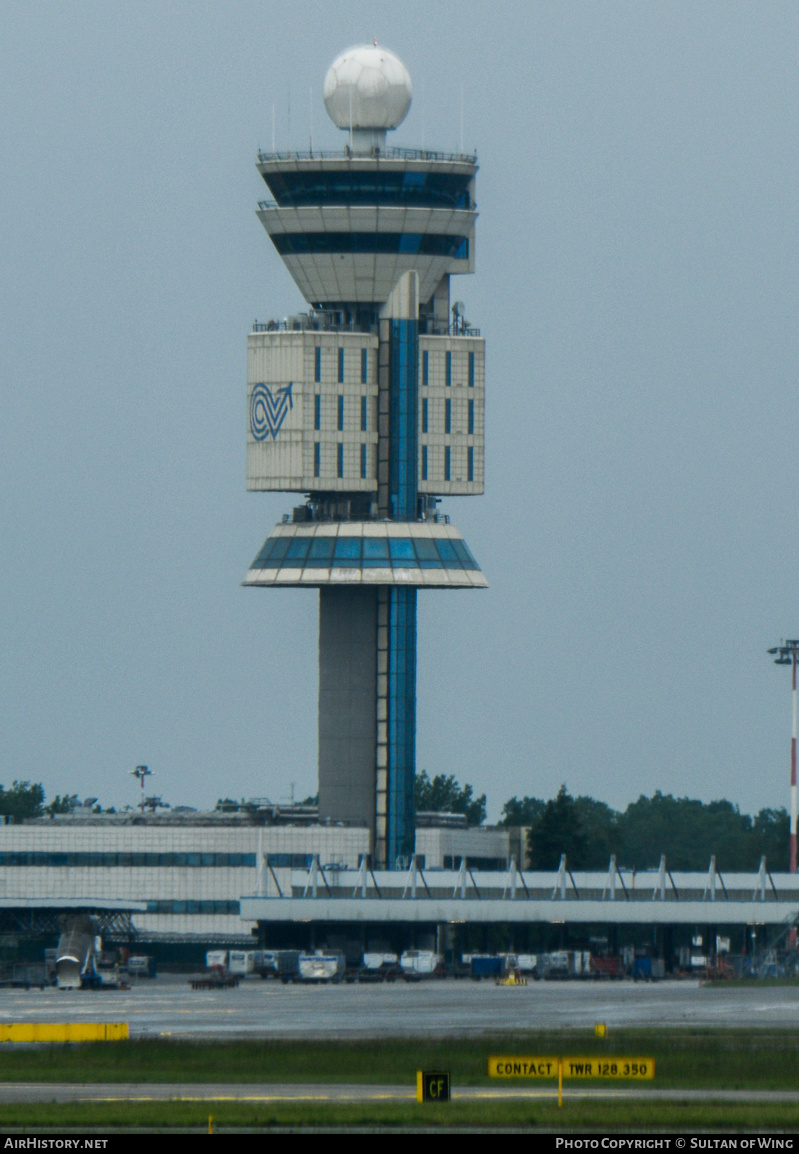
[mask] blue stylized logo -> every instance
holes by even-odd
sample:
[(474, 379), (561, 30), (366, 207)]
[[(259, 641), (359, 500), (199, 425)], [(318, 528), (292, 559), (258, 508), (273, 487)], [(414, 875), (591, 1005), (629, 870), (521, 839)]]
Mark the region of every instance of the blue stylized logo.
[(274, 398), (270, 387), (263, 383), (253, 385), (250, 403), (250, 426), (253, 437), (258, 441), (265, 441), (271, 435), (275, 440), (289, 409), (293, 407), (292, 391), (293, 383), (278, 389)]

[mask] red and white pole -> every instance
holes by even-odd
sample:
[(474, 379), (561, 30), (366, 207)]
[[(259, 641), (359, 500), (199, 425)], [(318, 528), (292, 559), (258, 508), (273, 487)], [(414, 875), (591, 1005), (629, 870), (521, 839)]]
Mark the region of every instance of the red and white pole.
[(797, 654), (795, 650), (792, 655), (792, 730), (791, 753), (791, 800), (790, 823), (790, 873), (797, 873)]

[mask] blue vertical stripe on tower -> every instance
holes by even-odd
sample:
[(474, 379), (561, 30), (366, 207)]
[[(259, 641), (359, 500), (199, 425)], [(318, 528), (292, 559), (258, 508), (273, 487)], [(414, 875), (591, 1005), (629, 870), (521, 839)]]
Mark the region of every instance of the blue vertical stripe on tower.
[(390, 344), (390, 423), (389, 481), (391, 517), (396, 520), (417, 520), (417, 449), (418, 322), (410, 320), (392, 320)]
[[(400, 859), (408, 860), (414, 851), (415, 838), (414, 783), (415, 775), (416, 679), (416, 588), (390, 587), (388, 591), (388, 773), (387, 866), (396, 869)], [(389, 400), (390, 416), (389, 487), (392, 520), (416, 520), (418, 515), (418, 321), (391, 319)]]

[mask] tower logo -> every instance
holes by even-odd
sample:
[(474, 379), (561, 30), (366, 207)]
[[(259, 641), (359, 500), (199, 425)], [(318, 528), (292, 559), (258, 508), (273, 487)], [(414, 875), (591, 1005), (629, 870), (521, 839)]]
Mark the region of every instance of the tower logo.
[(275, 440), (289, 409), (293, 408), (292, 383), (278, 389), (274, 397), (270, 387), (263, 383), (254, 384), (250, 401), (250, 428), (255, 441), (265, 441), (271, 435)]

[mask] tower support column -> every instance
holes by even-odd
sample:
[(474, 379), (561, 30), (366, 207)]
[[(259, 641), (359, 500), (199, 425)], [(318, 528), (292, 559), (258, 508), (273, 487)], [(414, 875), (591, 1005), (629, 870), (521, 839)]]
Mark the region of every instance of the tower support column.
[(344, 586), (320, 588), (318, 761), (320, 818), (361, 823), (375, 829), (375, 780), (374, 775), (376, 740), (377, 662), (375, 642), (377, 631), (378, 588)]

